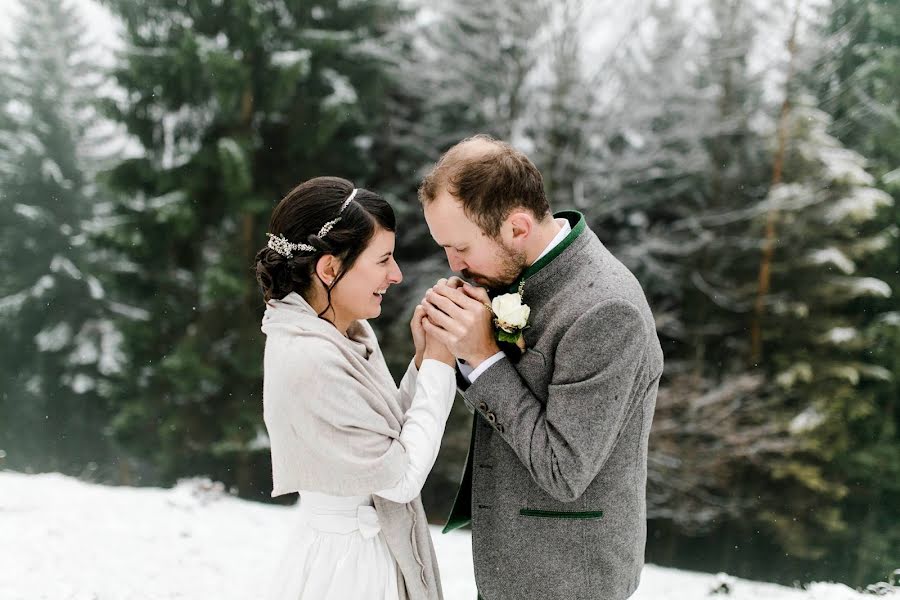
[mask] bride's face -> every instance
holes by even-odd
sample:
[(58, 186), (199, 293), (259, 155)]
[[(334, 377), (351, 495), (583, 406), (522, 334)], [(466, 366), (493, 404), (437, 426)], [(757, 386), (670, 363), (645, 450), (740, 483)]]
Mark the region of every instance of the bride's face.
[(347, 324), (354, 320), (375, 318), (381, 314), (382, 297), (389, 287), (402, 281), (402, 274), (394, 258), (395, 234), (382, 228), (378, 227), (371, 241), (353, 265), (332, 290), (331, 297), (336, 319)]

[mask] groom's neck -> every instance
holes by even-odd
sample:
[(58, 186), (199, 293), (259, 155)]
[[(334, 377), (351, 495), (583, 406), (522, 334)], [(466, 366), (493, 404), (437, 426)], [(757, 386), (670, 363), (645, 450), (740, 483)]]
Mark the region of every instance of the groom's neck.
[(549, 215), (543, 222), (537, 224), (530, 238), (528, 246), (526, 249), (526, 257), (527, 265), (530, 266), (534, 264), (547, 247), (560, 232), (562, 227), (556, 219)]

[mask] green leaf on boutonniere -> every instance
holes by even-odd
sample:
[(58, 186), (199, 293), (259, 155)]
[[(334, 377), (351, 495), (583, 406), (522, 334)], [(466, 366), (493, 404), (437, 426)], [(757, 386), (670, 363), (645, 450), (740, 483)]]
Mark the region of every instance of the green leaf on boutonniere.
[(497, 337), (498, 341), (511, 343), (516, 344), (523, 333), (520, 332), (514, 333), (509, 333), (502, 329), (497, 329)]

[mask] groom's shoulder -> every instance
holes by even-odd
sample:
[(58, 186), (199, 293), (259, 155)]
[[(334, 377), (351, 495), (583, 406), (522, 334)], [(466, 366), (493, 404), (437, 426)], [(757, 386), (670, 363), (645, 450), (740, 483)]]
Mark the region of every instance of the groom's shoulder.
[(576, 298), (581, 295), (587, 305), (595, 305), (613, 301), (626, 302), (640, 308), (647, 305), (646, 296), (640, 283), (632, 271), (607, 248), (592, 231), (591, 238), (585, 248), (583, 258), (574, 270), (572, 282), (580, 291), (570, 297)]

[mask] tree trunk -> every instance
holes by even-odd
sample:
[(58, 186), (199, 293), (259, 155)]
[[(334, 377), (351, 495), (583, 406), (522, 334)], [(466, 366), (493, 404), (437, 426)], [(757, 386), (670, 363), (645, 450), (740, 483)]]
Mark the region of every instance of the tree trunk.
[[(771, 283), (771, 269), (776, 243), (776, 226), (779, 219), (779, 212), (777, 208), (771, 208), (767, 215), (764, 243), (758, 278), (758, 289), (751, 330), (751, 362), (757, 366), (762, 358), (762, 322)], [(771, 184), (771, 189), (782, 183), (784, 159), (786, 150), (788, 121), (791, 107), (790, 90), (795, 73), (796, 43), (796, 34), (799, 17), (799, 1), (795, 8), (789, 39), (787, 45), (789, 56), (789, 64), (785, 87), (785, 97), (781, 107), (777, 133), (777, 149), (774, 157)]]

